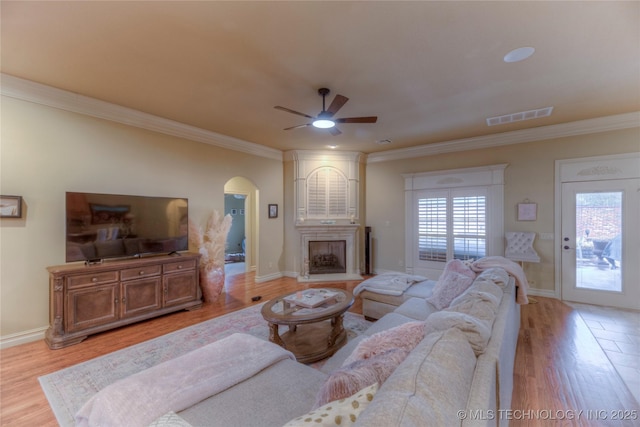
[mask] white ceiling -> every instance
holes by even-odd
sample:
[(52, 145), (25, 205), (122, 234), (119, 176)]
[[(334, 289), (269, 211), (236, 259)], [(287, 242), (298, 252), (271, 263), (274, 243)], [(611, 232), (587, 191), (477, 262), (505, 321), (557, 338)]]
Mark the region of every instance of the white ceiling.
[[(371, 153), (632, 112), (640, 110), (640, 2), (456, 2), (364, 2), (360, 1), (284, 2), (201, 1), (197, 2), (1, 2), (1, 72), (124, 106), (231, 137), (278, 149), (318, 149), (334, 143), (338, 149)], [(305, 118), (274, 109), (277, 104), (315, 116), (321, 111), (322, 100), (316, 92), (321, 86), (332, 89), (328, 102), (338, 93), (351, 98), (335, 117), (378, 115), (377, 124), (340, 124), (341, 136), (309, 127), (287, 131), (282, 129), (308, 122)], [(485, 118), (553, 106), (552, 116), (488, 128)], [(523, 62), (505, 63), (502, 57), (514, 48), (535, 46), (535, 54)], [(387, 145), (375, 144), (384, 138), (393, 141)]]

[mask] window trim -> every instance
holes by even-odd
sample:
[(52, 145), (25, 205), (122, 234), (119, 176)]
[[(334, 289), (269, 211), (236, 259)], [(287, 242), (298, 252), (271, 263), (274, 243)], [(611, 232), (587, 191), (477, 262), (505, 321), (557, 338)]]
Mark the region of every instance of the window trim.
[(418, 195), (423, 194), (427, 191), (435, 192), (445, 190), (482, 188), (486, 189), (486, 204), (487, 230), (486, 251), (487, 255), (503, 255), (504, 249), (504, 171), (508, 164), (499, 164), (490, 166), (407, 174), (402, 175), (405, 181), (405, 268), (407, 273), (422, 275), (436, 280), (443, 270), (445, 263), (441, 262), (419, 260), (417, 240), (418, 236), (417, 229), (418, 224), (417, 203)]

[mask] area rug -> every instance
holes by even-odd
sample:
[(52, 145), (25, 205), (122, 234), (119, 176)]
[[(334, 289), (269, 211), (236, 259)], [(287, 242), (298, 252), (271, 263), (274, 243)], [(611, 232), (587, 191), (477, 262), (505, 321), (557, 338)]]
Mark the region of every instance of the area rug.
[[(40, 383), (59, 424), (63, 427), (75, 426), (74, 415), (90, 397), (108, 385), (118, 380), (186, 353), (235, 333), (242, 332), (267, 340), (269, 335), (268, 327), (260, 312), (262, 304), (224, 315), (121, 350), (70, 367), (39, 378)], [(343, 323), (350, 339), (359, 335), (372, 325), (361, 316), (346, 311)]]

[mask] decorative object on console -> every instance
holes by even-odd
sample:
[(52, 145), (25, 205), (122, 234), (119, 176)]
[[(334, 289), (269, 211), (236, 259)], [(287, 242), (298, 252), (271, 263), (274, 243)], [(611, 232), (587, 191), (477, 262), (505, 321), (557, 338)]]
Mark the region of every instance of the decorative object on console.
[(0, 218), (22, 218), (22, 196), (6, 196), (2, 195), (4, 196), (0, 196)]
[(213, 302), (217, 300), (224, 287), (225, 275), (224, 271), (225, 259), (225, 252), (227, 236), (232, 224), (232, 218), (230, 214), (222, 217), (218, 211), (214, 210), (208, 218), (205, 232), (190, 219), (189, 223), (191, 243), (198, 248), (198, 251), (201, 255), (201, 266), (200, 283), (205, 302)]

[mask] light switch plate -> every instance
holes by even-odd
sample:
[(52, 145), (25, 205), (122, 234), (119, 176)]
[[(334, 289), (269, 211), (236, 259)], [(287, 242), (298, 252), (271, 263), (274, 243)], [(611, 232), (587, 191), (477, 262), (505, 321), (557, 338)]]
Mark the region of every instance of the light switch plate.
[(554, 240), (554, 234), (552, 233), (540, 233), (540, 240)]

